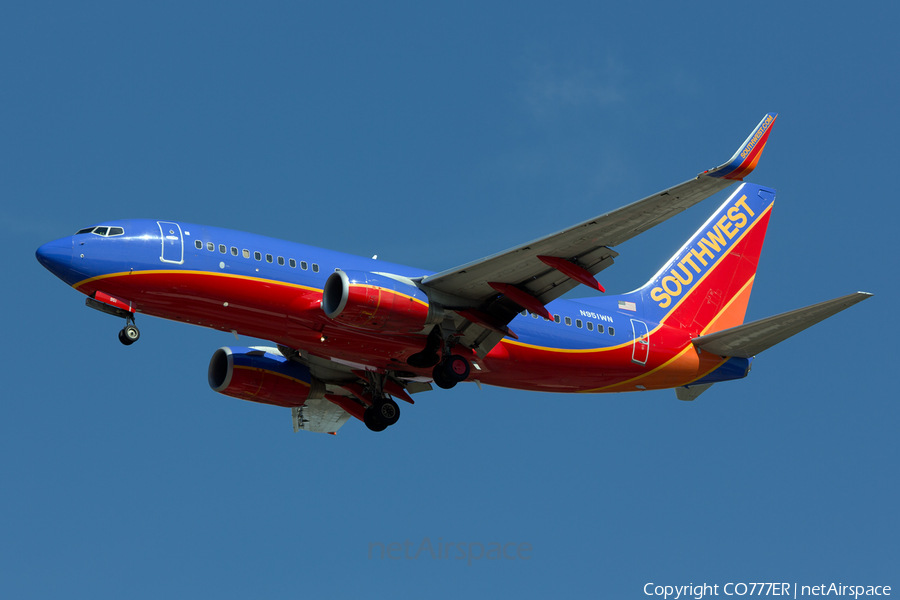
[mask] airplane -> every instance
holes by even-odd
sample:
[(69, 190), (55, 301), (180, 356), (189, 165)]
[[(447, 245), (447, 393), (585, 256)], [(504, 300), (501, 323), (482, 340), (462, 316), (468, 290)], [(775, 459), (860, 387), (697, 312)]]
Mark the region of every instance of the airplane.
[[(119, 339), (126, 347), (140, 338), (135, 316), (143, 314), (272, 341), (276, 346), (222, 347), (213, 352), (207, 378), (213, 391), (237, 398), (291, 409), (294, 430), (334, 433), (353, 416), (373, 431), (383, 431), (400, 419), (398, 400), (413, 404), (413, 395), (438, 387), (447, 390), (464, 381), (523, 390), (578, 393), (630, 392), (674, 388), (678, 399), (690, 402), (716, 383), (747, 377), (755, 355), (872, 295), (859, 292), (747, 324), (744, 318), (775, 196), (774, 189), (742, 181), (755, 169), (778, 114), (768, 113), (728, 162), (680, 184), (540, 239), (438, 273), (243, 232), (176, 221), (138, 219), (103, 222), (41, 246), (35, 253), (40, 264), (86, 297), (86, 305), (125, 320)], [(738, 182), (738, 188), (643, 287), (628, 293), (567, 300), (560, 297), (580, 285), (605, 294), (595, 276), (613, 264), (620, 244)]]

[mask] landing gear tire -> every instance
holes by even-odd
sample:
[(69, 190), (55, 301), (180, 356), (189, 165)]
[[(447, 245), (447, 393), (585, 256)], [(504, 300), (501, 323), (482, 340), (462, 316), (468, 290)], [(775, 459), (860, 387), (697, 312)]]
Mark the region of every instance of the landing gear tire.
[(140, 337), (140, 333), (137, 327), (132, 324), (127, 324), (119, 333), (119, 341), (125, 345), (130, 345), (137, 341)]
[(457, 383), (457, 382), (449, 378), (444, 369), (444, 362), (435, 366), (432, 373), (434, 383), (441, 389), (452, 389)]
[(470, 371), (469, 362), (464, 357), (457, 355), (450, 355), (442, 364), (444, 372), (448, 379), (455, 382), (461, 382), (468, 378)]
[(379, 401), (376, 401), (372, 408), (374, 410), (378, 420), (388, 426), (394, 425), (399, 420), (400, 414), (400, 409), (396, 402), (389, 398), (385, 398)]
[(374, 406), (369, 406), (364, 412), (363, 416), (366, 427), (372, 431), (377, 432), (383, 431), (389, 426), (379, 419), (378, 413), (374, 410)]

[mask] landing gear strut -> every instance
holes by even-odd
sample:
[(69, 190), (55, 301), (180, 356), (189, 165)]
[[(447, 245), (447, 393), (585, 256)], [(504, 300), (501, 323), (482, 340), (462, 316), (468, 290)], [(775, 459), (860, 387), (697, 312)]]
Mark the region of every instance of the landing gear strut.
[(126, 317), (126, 325), (118, 334), (119, 341), (124, 345), (128, 346), (137, 341), (140, 337), (140, 333), (134, 322), (133, 316)]
[(423, 350), (410, 356), (407, 360), (407, 364), (415, 368), (427, 368), (437, 365), (440, 361), (440, 356), (439, 351), (442, 347), (443, 341), (440, 327), (435, 326), (429, 334), (426, 340), (426, 345)]

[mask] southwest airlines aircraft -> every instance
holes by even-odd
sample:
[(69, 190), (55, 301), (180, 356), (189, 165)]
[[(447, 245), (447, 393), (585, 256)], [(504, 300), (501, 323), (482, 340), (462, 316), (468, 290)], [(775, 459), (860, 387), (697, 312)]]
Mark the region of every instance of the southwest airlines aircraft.
[(563, 300), (559, 298), (580, 284), (604, 292), (594, 276), (614, 263), (615, 247), (744, 178), (755, 168), (777, 115), (767, 114), (730, 161), (676, 186), (554, 234), (462, 266), (437, 273), (241, 232), (175, 221), (127, 220), (102, 223), (41, 246), (35, 254), (44, 267), (87, 297), (86, 305), (124, 319), (119, 341), (128, 346), (140, 338), (134, 317), (139, 313), (273, 341), (278, 347), (223, 347), (214, 352), (207, 372), (211, 389), (233, 397), (291, 408), (295, 430), (335, 433), (352, 415), (376, 432), (396, 423), (401, 412), (395, 398), (413, 404), (411, 395), (437, 387), (448, 389), (462, 381), (547, 392), (619, 392), (675, 388), (678, 399), (692, 400), (715, 383), (746, 377), (754, 355), (870, 296), (860, 292), (751, 323), (743, 322), (775, 196), (774, 189), (742, 182), (710, 218), (642, 288), (622, 295)]

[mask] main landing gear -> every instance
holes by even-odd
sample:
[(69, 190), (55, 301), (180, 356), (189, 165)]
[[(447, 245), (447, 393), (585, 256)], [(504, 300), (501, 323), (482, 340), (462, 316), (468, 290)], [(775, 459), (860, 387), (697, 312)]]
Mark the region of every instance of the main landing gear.
[(396, 423), (400, 416), (400, 411), (399, 407), (395, 401), (388, 397), (382, 397), (378, 399), (364, 411), (364, 424), (372, 431), (379, 432)]
[(435, 384), (442, 389), (452, 389), (457, 383), (466, 380), (470, 373), (470, 368), (468, 360), (462, 356), (450, 354), (433, 369), (432, 374)]
[(126, 317), (126, 325), (118, 334), (119, 341), (124, 345), (129, 346), (135, 342), (140, 338), (140, 333), (134, 322), (133, 316)]
[(369, 430), (379, 432), (396, 423), (400, 416), (400, 409), (397, 403), (385, 393), (385, 383), (388, 375), (379, 373), (367, 372), (368, 384), (362, 394), (356, 394), (359, 399), (368, 405), (363, 413), (363, 421)]
[(466, 380), (470, 373), (470, 366), (468, 361), (465, 357), (451, 353), (457, 334), (444, 332), (439, 326), (435, 326), (429, 334), (424, 349), (408, 358), (406, 363), (416, 368), (424, 368), (433, 367), (432, 376), (435, 384), (442, 389), (451, 389), (459, 382)]

